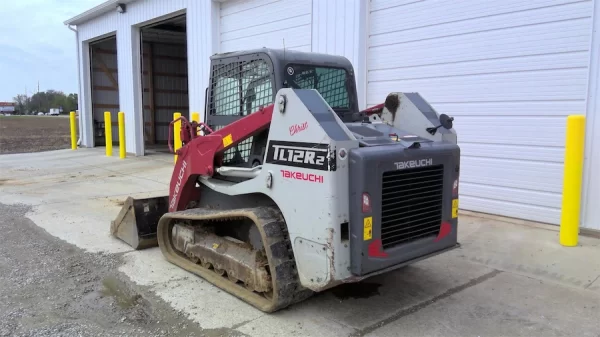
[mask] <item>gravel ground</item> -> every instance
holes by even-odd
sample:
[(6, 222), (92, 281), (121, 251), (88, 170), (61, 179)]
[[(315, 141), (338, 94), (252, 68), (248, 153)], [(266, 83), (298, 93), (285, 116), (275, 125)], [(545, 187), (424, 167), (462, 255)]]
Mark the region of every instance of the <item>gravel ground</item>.
[(0, 154), (36, 152), (70, 148), (70, 133), (69, 118), (66, 116), (0, 116)]
[(229, 331), (204, 331), (196, 324), (187, 319), (141, 287), (137, 287), (118, 272), (119, 257), (87, 253), (50, 235), (25, 217), (28, 208), (23, 206), (9, 206), (0, 204), (0, 229), (2, 240), (0, 247), (0, 336), (212, 336), (240, 335)]

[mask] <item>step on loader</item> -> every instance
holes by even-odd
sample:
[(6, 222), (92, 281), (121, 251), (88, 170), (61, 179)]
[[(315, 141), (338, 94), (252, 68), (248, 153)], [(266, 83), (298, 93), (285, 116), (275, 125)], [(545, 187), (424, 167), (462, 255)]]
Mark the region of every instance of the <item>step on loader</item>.
[(144, 199), (129, 198), (111, 226), (111, 233), (137, 249), (158, 245), (168, 261), (202, 278), (265, 312), (273, 312), (340, 284), (358, 281), (457, 248), (460, 153), (451, 117), (440, 115), (417, 93), (391, 92), (381, 104), (359, 111), (353, 66), (345, 57), (295, 51), (264, 49), (218, 54), (211, 57), (211, 71), (203, 123), (191, 122), (181, 116), (183, 146), (178, 150), (168, 195)]

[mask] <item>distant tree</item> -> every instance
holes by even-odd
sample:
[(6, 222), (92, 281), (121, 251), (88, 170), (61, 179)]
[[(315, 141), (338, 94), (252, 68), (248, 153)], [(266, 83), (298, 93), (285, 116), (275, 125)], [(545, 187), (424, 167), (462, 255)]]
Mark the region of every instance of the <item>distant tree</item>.
[(66, 108), (62, 111), (67, 113), (69, 113), (67, 112), (78, 110), (78, 94), (76, 93), (72, 93), (67, 96), (69, 107), (67, 110)]
[(48, 112), (50, 107), (49, 105), (48, 95), (44, 92), (37, 92), (31, 96), (30, 107), (29, 105), (29, 110), (36, 113), (39, 112)]
[(16, 112), (17, 110), (19, 114), (26, 114), (28, 113), (28, 109), (30, 102), (30, 97), (24, 94), (19, 94), (13, 98), (13, 100), (16, 106), (15, 105)]
[(49, 112), (51, 108), (62, 108), (62, 113), (68, 113), (77, 110), (78, 106), (78, 98), (77, 94), (73, 93), (66, 95), (62, 91), (50, 90), (43, 92), (38, 92), (31, 96), (27, 105), (27, 109), (32, 112)]

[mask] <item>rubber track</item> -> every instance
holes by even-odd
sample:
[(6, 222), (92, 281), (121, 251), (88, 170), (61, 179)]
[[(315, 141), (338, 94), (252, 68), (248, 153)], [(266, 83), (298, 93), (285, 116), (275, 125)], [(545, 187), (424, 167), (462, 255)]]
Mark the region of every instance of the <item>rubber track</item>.
[[(304, 300), (311, 296), (313, 292), (301, 286), (286, 225), (279, 210), (273, 207), (256, 207), (230, 210), (221, 210), (198, 208), (164, 214), (160, 219), (157, 230), (158, 243), (165, 258), (170, 262), (201, 277), (216, 286), (265, 312), (274, 312), (290, 305)], [(171, 235), (172, 226), (179, 221), (188, 221), (207, 220), (224, 221), (241, 217), (248, 218), (256, 224), (262, 237), (263, 243), (268, 260), (272, 279), (273, 295), (270, 299), (247, 289), (242, 285), (234, 283), (225, 276), (220, 276), (213, 271), (194, 263), (176, 249), (172, 244)]]

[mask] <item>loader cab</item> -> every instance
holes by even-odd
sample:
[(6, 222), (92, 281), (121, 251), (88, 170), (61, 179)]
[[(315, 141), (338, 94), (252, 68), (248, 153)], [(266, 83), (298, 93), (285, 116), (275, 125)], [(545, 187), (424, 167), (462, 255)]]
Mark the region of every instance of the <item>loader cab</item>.
[[(344, 123), (360, 120), (355, 80), (352, 64), (345, 57), (288, 50), (263, 48), (255, 50), (216, 54), (211, 57), (209, 85), (206, 92), (205, 121), (213, 130), (217, 130), (247, 115), (257, 111), (262, 107), (272, 104), (278, 91), (282, 88), (309, 89), (316, 89)], [(226, 151), (223, 160), (223, 165), (251, 167), (262, 164), (268, 131), (241, 142), (235, 147)]]

